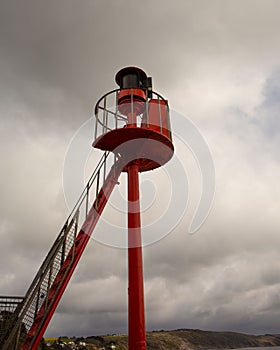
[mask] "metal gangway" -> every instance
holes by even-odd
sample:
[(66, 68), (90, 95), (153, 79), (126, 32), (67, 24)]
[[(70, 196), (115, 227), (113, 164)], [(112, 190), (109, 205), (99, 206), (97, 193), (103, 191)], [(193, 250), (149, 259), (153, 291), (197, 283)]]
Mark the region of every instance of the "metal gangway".
[[(85, 248), (107, 202), (116, 184), (123, 168), (123, 162), (121, 158), (109, 152), (105, 152), (100, 160), (73, 209), (64, 224), (50, 250), (38, 271), (25, 296), (23, 297), (0, 296), (0, 349), (5, 350), (36, 350), (56, 308)], [(84, 220), (81, 228), (79, 225), (80, 220)]]

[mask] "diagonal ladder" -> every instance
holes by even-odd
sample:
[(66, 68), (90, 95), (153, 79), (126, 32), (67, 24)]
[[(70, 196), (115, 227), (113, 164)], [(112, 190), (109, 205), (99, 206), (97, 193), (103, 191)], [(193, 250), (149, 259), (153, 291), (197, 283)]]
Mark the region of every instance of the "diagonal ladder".
[[(19, 307), (15, 311), (13, 315), (13, 325), (6, 332), (2, 338), (3, 345), (1, 349), (6, 350), (14, 349), (29, 350), (36, 350), (52, 316), (75, 269), (95, 227), (106, 204), (112, 192), (125, 165), (123, 159), (109, 152), (105, 152), (89, 180), (76, 204), (62, 228), (58, 236), (36, 275)], [(81, 213), (85, 215), (85, 221), (78, 232), (79, 220)], [(89, 210), (90, 194), (95, 199)], [(108, 163), (112, 165), (108, 172)], [(113, 158), (110, 163), (108, 157)]]

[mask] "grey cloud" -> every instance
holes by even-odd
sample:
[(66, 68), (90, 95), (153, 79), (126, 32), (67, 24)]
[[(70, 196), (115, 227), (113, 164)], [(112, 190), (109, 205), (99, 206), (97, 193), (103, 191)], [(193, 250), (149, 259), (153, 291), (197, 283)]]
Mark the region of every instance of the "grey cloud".
[[(202, 1), (178, 1), (163, 5), (160, 1), (123, 1), (35, 1), (12, 1), (0, 4), (0, 75), (0, 141), (1, 168), (0, 235), (1, 239), (0, 270), (1, 294), (23, 294), (61, 227), (68, 211), (63, 198), (61, 179), (64, 155), (73, 134), (90, 115), (93, 105), (100, 96), (115, 87), (114, 76), (118, 69), (128, 65), (138, 65), (154, 78), (155, 89), (168, 98), (172, 107), (191, 117), (207, 140), (216, 166), (217, 185), (216, 198), (211, 215), (196, 236), (188, 236), (185, 229), (191, 220), (190, 211), (172, 233), (158, 243), (144, 249), (146, 288), (147, 325), (149, 329), (181, 327), (236, 330), (250, 332), (279, 332), (279, 251), (279, 158), (278, 87), (279, 27), (279, 1), (234, 1), (214, 0), (209, 7)], [(92, 239), (51, 323), (47, 335), (82, 335), (126, 332), (126, 251), (100, 245)], [(193, 188), (200, 188), (199, 177), (190, 166), (190, 210), (198, 197)], [(186, 166), (191, 153), (182, 152), (178, 143), (176, 151)], [(162, 178), (158, 176), (157, 190), (165, 191)], [(97, 229), (107, 235), (101, 222)]]

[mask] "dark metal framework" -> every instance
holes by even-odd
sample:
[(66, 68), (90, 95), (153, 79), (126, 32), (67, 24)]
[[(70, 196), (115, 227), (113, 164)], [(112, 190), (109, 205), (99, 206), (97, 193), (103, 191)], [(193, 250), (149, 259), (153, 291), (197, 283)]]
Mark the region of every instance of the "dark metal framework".
[[(18, 312), (20, 309), (24, 300), (24, 297), (14, 296), (0, 296), (0, 344), (3, 344), (6, 334), (7, 330), (11, 328), (15, 323), (17, 320), (17, 316)], [(18, 334), (17, 332), (16, 338), (19, 339), (21, 328), (20, 326)], [(24, 329), (21, 330), (24, 331)]]

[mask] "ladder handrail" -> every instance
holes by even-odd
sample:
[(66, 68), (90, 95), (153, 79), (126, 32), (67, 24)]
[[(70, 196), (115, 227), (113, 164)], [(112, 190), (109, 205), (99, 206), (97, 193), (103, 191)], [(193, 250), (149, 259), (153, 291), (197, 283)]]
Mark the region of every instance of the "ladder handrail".
[[(12, 329), (7, 330), (5, 337), (6, 339), (2, 349), (5, 350), (9, 348), (9, 344), (19, 335), (21, 325), (24, 323), (27, 328), (27, 332), (30, 332), (42, 308), (47, 309), (49, 300), (52, 300), (49, 294), (52, 290), (57, 278), (64, 273), (64, 277), (59, 280), (64, 284), (64, 279), (68, 279), (64, 288), (64, 290), (70, 278), (66, 276), (68, 272), (65, 270), (66, 262), (72, 264), (68, 266), (71, 270), (71, 276), (77, 264), (73, 259), (79, 259), (81, 255), (75, 256), (81, 231), (77, 237), (78, 223), (78, 218), (82, 205), (86, 203), (86, 223), (89, 216), (92, 215), (91, 211), (95, 210), (97, 214), (101, 214), (110, 195), (123, 168), (122, 164), (123, 160), (114, 158), (111, 169), (106, 178), (106, 161), (110, 152), (105, 152), (100, 160), (78, 199), (73, 209), (68, 216), (64, 224), (45, 259), (41, 265), (26, 294), (22, 303), (22, 307), (18, 309), (15, 318), (17, 320)], [(96, 192), (94, 202), (88, 213), (87, 211), (89, 193), (89, 189), (92, 189), (94, 183), (96, 183)], [(104, 181), (100, 190), (99, 187), (100, 174), (103, 169)], [(93, 229), (94, 228), (100, 215), (91, 219), (94, 221)], [(35, 336), (31, 340), (30, 344), (39, 341)], [(37, 349), (32, 346), (25, 349)], [(58, 296), (58, 302), (62, 295)], [(84, 238), (85, 245), (87, 242)], [(51, 313), (54, 312), (55, 306)], [(81, 253), (85, 247), (83, 246)], [(45, 318), (49, 315), (44, 315)]]
[[(73, 214), (76, 208), (79, 209), (83, 201), (86, 196), (88, 188), (89, 189), (90, 189), (99, 171), (105, 163), (107, 159), (110, 152), (106, 151), (101, 158), (98, 163), (94, 171), (90, 177), (87, 183), (77, 201), (69, 215), (65, 222), (67, 222)], [(78, 203), (81, 202), (80, 204)]]
[[(67, 269), (67, 273), (63, 273), (63, 276), (60, 287), (51, 289), (50, 292), (54, 292), (55, 295), (50, 303), (50, 308), (48, 312), (44, 314), (44, 317), (41, 317), (44, 312), (44, 303), (42, 306), (38, 314), (38, 335), (33, 334), (33, 325), (29, 333), (30, 342), (29, 339), (23, 344), (22, 350), (36, 350), (41, 338), (56, 308), (71, 277), (86, 246), (102, 212), (113, 189), (117, 183), (117, 179), (123, 169), (122, 159), (119, 159), (112, 167), (97, 197), (94, 202), (84, 223), (74, 243), (72, 248), (69, 252), (64, 264), (60, 270)], [(53, 283), (54, 287), (56, 284), (56, 280), (59, 280), (59, 273), (56, 279)], [(68, 258), (70, 258), (72, 263), (68, 263)], [(36, 319), (34, 323), (36, 331)]]

